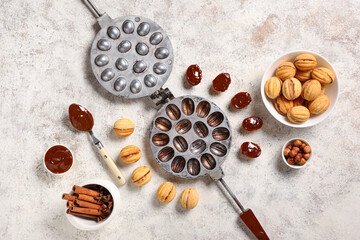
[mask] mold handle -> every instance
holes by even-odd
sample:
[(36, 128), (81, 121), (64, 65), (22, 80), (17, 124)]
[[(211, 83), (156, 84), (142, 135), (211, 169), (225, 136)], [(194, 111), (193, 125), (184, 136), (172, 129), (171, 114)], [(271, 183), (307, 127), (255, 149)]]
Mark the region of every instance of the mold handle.
[(247, 209), (242, 213), (241, 212), (240, 217), (242, 220), (251, 231), (256, 237), (257, 239), (262, 240), (269, 240), (269, 238), (251, 209)]
[(269, 238), (254, 214), (251, 209), (245, 209), (243, 206), (228, 186), (222, 177), (218, 179), (218, 180), (229, 194), (241, 211), (240, 217), (242, 220), (251, 231), (256, 237), (257, 239), (262, 240), (269, 240)]
[(104, 14), (100, 12), (100, 11), (95, 5), (92, 1), (93, 0), (84, 0), (82, 1), (86, 1), (88, 6), (90, 7), (95, 14), (97, 18), (98, 18)]

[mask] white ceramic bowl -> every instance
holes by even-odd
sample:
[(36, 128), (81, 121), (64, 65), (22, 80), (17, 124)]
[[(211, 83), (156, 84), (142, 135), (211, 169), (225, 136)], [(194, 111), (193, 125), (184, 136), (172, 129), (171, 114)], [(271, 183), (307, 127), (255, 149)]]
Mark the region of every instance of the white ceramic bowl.
[[(261, 87), (261, 94), (263, 102), (265, 106), (275, 119), (284, 124), (291, 127), (300, 128), (310, 127), (315, 125), (327, 118), (335, 106), (338, 98), (340, 87), (339, 79), (335, 69), (332, 66), (329, 61), (319, 54), (311, 51), (300, 50), (296, 51), (289, 52), (280, 57), (273, 62), (266, 70), (262, 78)], [(277, 112), (273, 104), (273, 100), (267, 97), (264, 91), (265, 82), (270, 78), (275, 75), (275, 71), (280, 63), (290, 61), (292, 63), (296, 56), (303, 53), (309, 53), (315, 56), (317, 60), (317, 67), (325, 67), (330, 69), (334, 72), (336, 76), (334, 82), (326, 85), (325, 95), (329, 97), (330, 101), (330, 105), (328, 109), (323, 113), (319, 115), (311, 115), (309, 119), (305, 123), (299, 124), (295, 124), (288, 121), (285, 115), (282, 115)]]
[[(110, 193), (112, 195), (113, 201), (113, 209), (111, 213), (106, 219), (102, 221), (97, 223), (96, 221), (89, 219), (82, 218), (68, 214), (65, 213), (70, 223), (75, 227), (81, 230), (90, 231), (96, 230), (99, 229), (109, 223), (117, 214), (119, 210), (120, 196), (118, 188), (111, 182), (106, 180), (98, 179), (94, 179), (82, 183), (78, 186), (92, 185), (90, 184), (100, 185), (107, 189)], [(70, 194), (73, 194), (73, 191), (71, 191)]]
[(282, 149), (281, 155), (283, 160), (285, 164), (291, 168), (295, 169), (299, 169), (304, 167), (309, 164), (308, 162), (310, 161), (313, 155), (313, 149), (311, 148), (311, 151), (309, 159), (307, 160), (305, 164), (301, 166), (297, 165), (292, 165), (288, 163), (283, 153), (284, 153), (285, 148), (290, 144), (293, 144), (294, 141), (298, 139), (300, 140), (311, 147), (311, 145), (308, 142), (301, 138), (294, 138), (289, 140), (284, 144), (284, 145)]
[[(69, 147), (65, 145), (61, 144), (58, 144), (54, 145), (48, 148), (45, 152), (43, 156), (43, 164), (45, 169), (51, 174), (56, 176), (60, 176), (64, 175), (69, 172), (72, 168), (74, 164), (75, 160), (75, 157), (73, 153)], [(57, 145), (61, 146), (66, 147), (70, 152), (73, 158), (73, 161), (71, 166), (66, 172), (62, 173), (54, 173), (50, 171), (47, 167), (45, 163), (45, 156), (49, 149), (50, 149), (55, 146), (59, 146)]]

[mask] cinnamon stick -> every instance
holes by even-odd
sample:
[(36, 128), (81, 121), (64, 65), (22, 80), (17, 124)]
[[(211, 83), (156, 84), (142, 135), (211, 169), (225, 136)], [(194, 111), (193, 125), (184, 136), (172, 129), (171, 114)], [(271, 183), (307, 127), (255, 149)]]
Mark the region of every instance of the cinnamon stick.
[(100, 196), (100, 193), (96, 191), (86, 188), (80, 186), (74, 185), (73, 188), (74, 193), (81, 194), (83, 194), (95, 197), (98, 196)]
[(94, 209), (99, 210), (103, 209), (102, 208), (102, 206), (97, 204), (92, 203), (80, 200), (75, 200), (75, 204), (81, 207)]
[(66, 213), (71, 215), (85, 217), (85, 218), (96, 219), (98, 221), (100, 220), (98, 216), (91, 215), (75, 212), (74, 212), (69, 209), (68, 208)]
[(73, 206), (73, 207), (70, 208), (71, 211), (79, 213), (91, 215), (100, 216), (102, 215), (102, 212), (98, 210), (89, 208), (85, 208)]
[(83, 194), (75, 194), (76, 198), (77, 199), (85, 201), (94, 203), (99, 204), (100, 204), (100, 200), (96, 200), (95, 197), (90, 196)]
[(74, 195), (70, 195), (70, 194), (65, 193), (62, 195), (62, 199), (67, 200), (74, 201), (75, 200), (75, 196)]
[(67, 201), (67, 206), (66, 204), (67, 208), (70, 208), (74, 206), (74, 201)]

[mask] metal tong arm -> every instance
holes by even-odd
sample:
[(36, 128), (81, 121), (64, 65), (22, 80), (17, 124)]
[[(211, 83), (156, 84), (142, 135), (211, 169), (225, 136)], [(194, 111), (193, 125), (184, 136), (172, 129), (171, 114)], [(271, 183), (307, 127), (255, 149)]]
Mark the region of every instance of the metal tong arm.
[(224, 178), (221, 178), (218, 180), (229, 194), (241, 211), (240, 217), (242, 220), (251, 231), (256, 237), (257, 239), (262, 240), (269, 240), (269, 238), (262, 227), (260, 223), (254, 214), (251, 209), (245, 209), (237, 198), (231, 190), (223, 179)]
[(86, 0), (87, 4), (92, 10), (95, 14), (96, 14), (97, 18), (103, 15), (104, 14), (100, 12), (100, 11), (95, 5), (92, 1), (93, 0)]

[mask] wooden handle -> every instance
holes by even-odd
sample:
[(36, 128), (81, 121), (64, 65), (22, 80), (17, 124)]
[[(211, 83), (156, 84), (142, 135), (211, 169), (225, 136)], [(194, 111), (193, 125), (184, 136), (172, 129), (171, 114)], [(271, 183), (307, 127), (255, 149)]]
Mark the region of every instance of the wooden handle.
[(126, 181), (124, 177), (118, 168), (115, 163), (111, 158), (105, 149), (106, 148), (102, 148), (97, 152), (99, 152), (105, 162), (113, 175), (116, 179), (116, 181), (119, 185), (123, 185), (127, 182)]
[(248, 209), (240, 215), (240, 217), (242, 220), (251, 231), (256, 237), (257, 239), (262, 240), (269, 240), (269, 238), (265, 232), (261, 225), (254, 214), (251, 209)]

